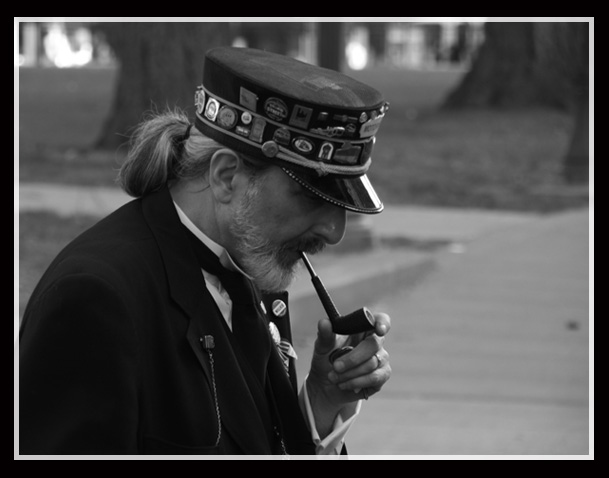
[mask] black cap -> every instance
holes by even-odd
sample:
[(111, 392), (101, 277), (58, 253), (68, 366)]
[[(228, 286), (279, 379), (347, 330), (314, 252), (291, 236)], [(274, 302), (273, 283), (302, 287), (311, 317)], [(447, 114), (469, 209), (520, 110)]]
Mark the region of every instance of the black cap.
[(228, 47), (218, 47), (207, 52), (203, 72), (203, 82), (197, 89), (195, 96), (196, 116), (195, 127), (205, 135), (230, 148), (249, 156), (271, 162), (281, 167), (294, 180), (329, 202), (352, 211), (371, 214), (381, 212), (383, 206), (366, 175), (371, 163), (371, 155), (375, 140), (375, 135), (388, 108), (388, 104), (377, 90), (338, 72), (302, 62), (293, 58), (255, 49)]

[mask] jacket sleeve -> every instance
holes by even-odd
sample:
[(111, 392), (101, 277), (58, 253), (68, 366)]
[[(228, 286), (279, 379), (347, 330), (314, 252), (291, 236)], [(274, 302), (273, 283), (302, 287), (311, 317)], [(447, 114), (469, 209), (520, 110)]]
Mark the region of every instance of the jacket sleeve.
[(137, 340), (134, 326), (120, 293), (110, 281), (89, 273), (75, 273), (57, 279), (32, 300), (25, 315), (20, 333), (19, 354), (19, 454), (137, 454)]

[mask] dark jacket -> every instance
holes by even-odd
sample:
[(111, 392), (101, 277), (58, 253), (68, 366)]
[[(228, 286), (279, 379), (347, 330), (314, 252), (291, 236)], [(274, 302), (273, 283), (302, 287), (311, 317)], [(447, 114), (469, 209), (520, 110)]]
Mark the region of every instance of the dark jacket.
[[(35, 289), (26, 308), (20, 332), (19, 454), (267, 454), (281, 451), (265, 434), (265, 412), (260, 413), (260, 399), (268, 403), (268, 415), (290, 454), (314, 454), (314, 446), (298, 405), (294, 365), (289, 378), (274, 346), (268, 365), (268, 385), (266, 393), (251, 386), (251, 378), (233, 349), (230, 334), (208, 290), (168, 191), (167, 187), (125, 205), (73, 240), (54, 260)], [(281, 318), (272, 317), (284, 338), (290, 339), (289, 313)], [(205, 336), (214, 336), (213, 358), (204, 348)], [(221, 418), (222, 430), (218, 430), (218, 414)]]

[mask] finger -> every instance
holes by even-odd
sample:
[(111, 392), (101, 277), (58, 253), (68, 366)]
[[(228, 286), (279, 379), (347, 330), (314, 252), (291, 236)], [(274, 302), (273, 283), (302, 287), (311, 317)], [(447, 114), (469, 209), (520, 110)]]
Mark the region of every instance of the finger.
[(382, 345), (384, 338), (374, 334), (371, 334), (359, 343), (353, 350), (337, 359), (334, 363), (334, 370), (337, 372), (342, 373), (348, 370), (354, 369), (360, 366), (374, 357), (374, 354), (382, 350)]
[(334, 370), (328, 374), (328, 379), (335, 384), (343, 383), (358, 377), (362, 377), (372, 373), (388, 364), (389, 360), (389, 354), (383, 349), (381, 349), (367, 360), (359, 365), (355, 367), (348, 369), (342, 373), (338, 373)]
[(381, 362), (379, 358), (374, 354), (372, 357), (356, 367), (349, 369), (342, 373), (338, 373), (334, 370), (328, 373), (328, 378), (332, 383), (337, 384), (343, 383), (358, 377), (366, 376), (378, 369)]
[(386, 335), (389, 331), (391, 327), (391, 319), (389, 315), (384, 313), (374, 313), (375, 321), (375, 333), (380, 336)]
[(326, 354), (332, 351), (335, 347), (335, 341), (336, 337), (332, 330), (332, 326), (330, 320), (327, 318), (323, 318), (318, 322), (318, 326), (317, 339), (315, 343), (315, 352), (319, 354)]
[(349, 380), (344, 381), (337, 384), (338, 388), (344, 391), (352, 391), (355, 393), (359, 393), (365, 388), (370, 396), (373, 392), (378, 392), (389, 379), (391, 374), (391, 369), (388, 363), (382, 367), (373, 371), (373, 372), (355, 377)]

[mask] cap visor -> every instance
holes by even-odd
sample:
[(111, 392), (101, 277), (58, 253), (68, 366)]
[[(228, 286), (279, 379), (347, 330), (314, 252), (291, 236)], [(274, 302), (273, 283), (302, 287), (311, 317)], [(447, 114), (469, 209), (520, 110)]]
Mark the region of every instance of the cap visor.
[(384, 206), (378, 197), (366, 175), (355, 177), (339, 177), (325, 176), (319, 177), (314, 174), (311, 175), (298, 172), (298, 173), (286, 168), (282, 168), (286, 173), (290, 177), (302, 186), (329, 202), (338, 206), (354, 212), (368, 214), (376, 214), (382, 212)]

